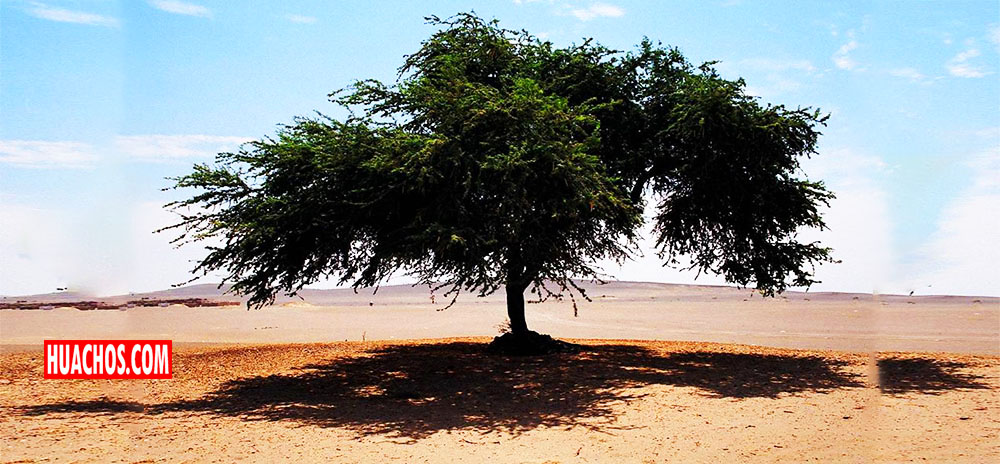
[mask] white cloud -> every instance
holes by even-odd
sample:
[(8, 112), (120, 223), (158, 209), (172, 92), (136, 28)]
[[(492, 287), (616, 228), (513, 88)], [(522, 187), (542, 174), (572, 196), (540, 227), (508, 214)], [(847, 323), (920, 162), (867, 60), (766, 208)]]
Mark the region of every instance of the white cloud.
[(119, 136), (115, 137), (115, 145), (118, 150), (129, 157), (147, 160), (164, 160), (188, 158), (209, 158), (220, 152), (233, 151), (241, 144), (252, 139), (246, 137), (201, 135), (153, 135), (139, 135)]
[[(221, 240), (211, 239), (178, 247), (170, 242), (180, 234), (175, 230), (153, 233), (159, 229), (177, 223), (180, 219), (174, 212), (164, 209), (161, 202), (146, 202), (133, 205), (130, 209), (130, 225), (128, 229), (127, 254), (122, 255), (122, 266), (130, 272), (115, 283), (126, 286), (131, 290), (159, 290), (188, 280), (195, 275), (190, 273), (197, 261), (204, 258), (207, 254), (206, 246), (219, 247), (223, 245)], [(220, 273), (211, 273), (204, 282), (217, 282), (221, 280)]]
[(624, 16), (625, 12), (622, 8), (614, 5), (602, 3), (595, 3), (586, 8), (575, 8), (570, 10), (570, 12), (573, 16), (582, 21), (587, 21), (601, 17), (620, 17)]
[(737, 63), (739, 68), (748, 68), (752, 69), (776, 72), (793, 71), (801, 71), (809, 73), (816, 71), (815, 66), (808, 60), (782, 60), (767, 58), (756, 58), (752, 59), (746, 59), (742, 60)]
[(842, 262), (820, 265), (816, 271), (816, 278), (823, 282), (814, 286), (813, 290), (832, 291), (885, 292), (893, 272), (896, 257), (893, 249), (891, 211), (888, 194), (882, 185), (882, 179), (891, 169), (880, 157), (863, 155), (852, 149), (841, 148), (828, 150), (822, 150), (821, 154), (803, 162), (803, 168), (811, 179), (822, 179), (836, 195), (829, 208), (823, 211), (823, 217), (829, 227), (828, 231), (805, 230), (799, 239), (806, 242), (818, 240), (825, 246), (833, 248), (833, 257)]
[(890, 166), (880, 158), (875, 156), (860, 154), (855, 150), (846, 148), (821, 149), (821, 154), (803, 161), (803, 169), (811, 178), (828, 179), (835, 179), (838, 184), (850, 186), (861, 185), (871, 185), (874, 175), (891, 171)]
[(746, 94), (766, 98), (773, 98), (784, 94), (797, 92), (804, 87), (802, 78), (808, 78), (816, 75), (817, 69), (810, 60), (762, 58), (751, 58), (730, 62), (724, 61), (716, 65), (716, 69), (726, 75), (744, 76), (749, 73), (755, 75), (766, 73), (762, 78), (754, 78), (751, 84), (745, 88)]
[[(58, 287), (67, 287), (71, 290), (99, 296), (122, 294), (132, 291), (146, 291), (161, 290), (188, 280), (195, 261), (204, 257), (206, 252), (203, 246), (193, 245), (177, 248), (169, 243), (177, 234), (169, 232), (154, 234), (154, 230), (177, 222), (177, 217), (154, 202), (115, 205), (116, 214), (76, 208), (40, 208), (16, 202), (0, 202), (0, 216), (4, 225), (0, 229), (0, 285), (0, 295), (20, 295), (53, 292)], [(208, 277), (209, 281), (219, 281), (217, 277)], [(209, 245), (219, 246), (218, 240)]]
[(933, 293), (981, 295), (1000, 296), (1000, 273), (996, 264), (1000, 261), (1000, 170), (1000, 147), (974, 157), (967, 164), (975, 174), (966, 187), (944, 210), (940, 217), (937, 230), (932, 237), (919, 251), (915, 270), (906, 283), (912, 287), (923, 289), (930, 285)]
[(1000, 295), (1000, 273), (995, 269), (1000, 259), (1000, 197), (1000, 147), (971, 158), (967, 165), (974, 174), (963, 191), (942, 210), (935, 234), (914, 252), (902, 253), (895, 244), (893, 229), (904, 225), (893, 223), (890, 199), (885, 185), (893, 169), (878, 157), (859, 155), (856, 151), (844, 149), (824, 150), (819, 156), (804, 162), (804, 169), (812, 178), (823, 179), (837, 196), (823, 216), (831, 230), (820, 233), (811, 230), (801, 236), (802, 240), (818, 240), (834, 249), (834, 256), (843, 263), (820, 266), (815, 276), (823, 281), (815, 290), (850, 291), (877, 291), (883, 293), (905, 293), (913, 289), (925, 294)]
[(18, 167), (37, 168), (82, 168), (89, 167), (97, 158), (91, 145), (81, 142), (53, 141), (21, 140), (0, 140), (0, 163), (10, 164)]
[(42, 3), (32, 2), (30, 8), (26, 11), (31, 15), (43, 19), (52, 21), (108, 27), (119, 27), (119, 22), (117, 18), (98, 14), (69, 10), (50, 6)]
[(3, 225), (0, 229), (0, 262), (5, 263), (0, 268), (0, 294), (14, 295), (55, 291), (57, 287), (65, 286), (66, 279), (61, 269), (56, 269), (66, 263), (67, 250), (64, 245), (73, 235), (73, 229), (67, 225), (65, 216), (54, 212), (4, 201), (0, 203), (0, 215)]
[(841, 46), (835, 53), (832, 58), (835, 65), (838, 68), (846, 70), (854, 70), (858, 68), (858, 63), (850, 57), (850, 52), (858, 48), (858, 42), (854, 40), (850, 40), (849, 42)]
[[(975, 176), (970, 186), (976, 193), (989, 194), (991, 195), (1000, 194), (1000, 147), (994, 147), (994, 148), (979, 155), (972, 158), (967, 164), (975, 172)], [(993, 212), (998, 212), (996, 208), (1000, 208), (1000, 203), (994, 203)], [(1000, 228), (995, 229), (1000, 231)]]
[(914, 68), (910, 67), (904, 67), (902, 68), (897, 68), (889, 70), (889, 74), (893, 76), (902, 78), (907, 79), (913, 81), (922, 81), (927, 77)]
[(791, 79), (775, 73), (771, 73), (766, 78), (766, 84), (762, 85), (750, 85), (746, 86), (745, 91), (748, 95), (764, 98), (775, 98), (781, 95), (791, 92), (796, 92), (802, 89), (803, 84), (795, 79)]
[(988, 73), (984, 72), (980, 67), (970, 64), (969, 60), (977, 57), (982, 54), (977, 48), (970, 48), (954, 56), (946, 65), (946, 67), (951, 75), (958, 77), (969, 78), (978, 78), (986, 76)]
[(152, 0), (150, 3), (153, 7), (162, 11), (177, 14), (200, 17), (211, 18), (212, 14), (210, 10), (204, 6), (173, 0)]
[(806, 230), (800, 236), (800, 240), (807, 242), (819, 240), (822, 245), (833, 248), (832, 256), (841, 262), (823, 264), (817, 267), (814, 277), (822, 283), (814, 285), (811, 290), (826, 291), (885, 292), (892, 290), (886, 286), (892, 275), (895, 259), (892, 236), (892, 226), (888, 195), (878, 184), (853, 182), (854, 186), (845, 186), (832, 179), (828, 184), (837, 196), (822, 213), (829, 230), (824, 231)]
[(313, 24), (317, 22), (317, 18), (315, 17), (296, 14), (289, 14), (285, 16), (287, 20), (294, 23), (305, 24)]
[(994, 44), (998, 52), (1000, 52), (1000, 25), (996, 25), (991, 27), (988, 33), (988, 40)]
[(1000, 126), (995, 126), (982, 129), (976, 130), (972, 132), (975, 136), (986, 138), (995, 138), (1000, 142)]

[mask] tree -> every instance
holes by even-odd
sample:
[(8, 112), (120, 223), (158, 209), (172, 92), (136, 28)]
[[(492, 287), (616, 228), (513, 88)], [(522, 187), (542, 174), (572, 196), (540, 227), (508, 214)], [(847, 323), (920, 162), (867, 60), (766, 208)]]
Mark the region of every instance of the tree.
[(198, 263), (195, 272), (225, 271), (234, 291), (249, 295), (249, 307), (270, 304), (278, 293), (292, 294), (318, 279), (332, 278), (355, 287), (374, 286), (396, 271), (405, 270), (423, 284), (442, 286), (453, 299), (463, 290), (485, 295), (505, 287), (512, 337), (516, 344), (538, 334), (528, 331), (524, 315), (524, 292), (528, 288), (542, 300), (583, 291), (572, 279), (599, 279), (598, 259), (625, 260), (633, 256), (647, 201), (654, 201), (653, 225), (661, 257), (674, 266), (685, 255), (697, 270), (716, 273), (741, 286), (753, 285), (766, 295), (813, 283), (812, 265), (830, 260), (828, 247), (795, 241), (801, 227), (825, 228), (818, 208), (833, 198), (822, 183), (800, 178), (799, 159), (815, 153), (819, 127), (827, 120), (817, 110), (765, 105), (745, 93), (744, 81), (720, 78), (709, 62), (695, 68), (677, 51), (645, 40), (631, 53), (619, 53), (588, 40), (565, 49), (468, 13), (447, 19), (427, 18), (438, 30), (404, 61), (395, 84), (364, 80), (330, 97), (351, 114), (340, 120), (321, 115), (296, 119), (272, 137), (245, 144), (239, 152), (218, 154), (215, 165), (200, 164), (189, 174), (175, 179), (175, 188), (195, 188), (197, 195), (168, 205), (181, 213), (179, 244), (214, 237), (223, 241)]

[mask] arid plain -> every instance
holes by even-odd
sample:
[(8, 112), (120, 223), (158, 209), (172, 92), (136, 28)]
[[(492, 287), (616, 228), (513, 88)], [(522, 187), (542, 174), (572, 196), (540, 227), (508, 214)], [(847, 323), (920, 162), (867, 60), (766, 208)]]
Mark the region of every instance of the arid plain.
[[(0, 310), (0, 456), (4, 462), (268, 461), (341, 462), (721, 462), (906, 462), (910, 461), (991, 462), (1000, 457), (1000, 299), (989, 297), (899, 296), (794, 292), (770, 299), (734, 288), (617, 282), (588, 288), (593, 302), (580, 302), (577, 316), (568, 300), (528, 305), (530, 328), (583, 344), (581, 353), (519, 358), (486, 355), (482, 350), (505, 317), (502, 297), (464, 297), (444, 311), (441, 294), (432, 305), (427, 287), (384, 287), (377, 293), (313, 289), (264, 309), (176, 306), (83, 311), (58, 305), (84, 296), (62, 293), (34, 297), (57, 304), (50, 310)], [(175, 342), (174, 379), (138, 381), (42, 381), (42, 339), (169, 338)], [(140, 298), (220, 298), (212, 286), (196, 286), (152, 294), (107, 298), (118, 303)]]

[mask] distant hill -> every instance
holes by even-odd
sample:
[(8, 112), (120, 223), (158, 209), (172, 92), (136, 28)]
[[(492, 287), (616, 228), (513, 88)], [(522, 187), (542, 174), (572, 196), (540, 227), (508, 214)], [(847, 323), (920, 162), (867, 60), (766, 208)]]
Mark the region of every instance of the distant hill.
[[(587, 282), (579, 282), (591, 298), (622, 301), (647, 300), (652, 297), (669, 299), (675, 301), (707, 301), (711, 300), (728, 301), (757, 298), (762, 298), (750, 289), (741, 289), (729, 286), (696, 285), (618, 281), (610, 281), (603, 285)], [(275, 303), (279, 304), (300, 301), (323, 306), (347, 306), (366, 305), (373, 301), (396, 304), (424, 304), (430, 300), (430, 290), (427, 286), (392, 285), (380, 287), (375, 295), (372, 288), (360, 289), (356, 292), (351, 288), (328, 289), (303, 289), (297, 297), (277, 296)], [(202, 299), (214, 301), (238, 301), (245, 304), (246, 298), (227, 294), (231, 287), (210, 283), (179, 287), (159, 291), (102, 297), (96, 297), (73, 291), (32, 295), (3, 297), (3, 302), (22, 301), (55, 303), (81, 301), (96, 301), (113, 304), (121, 304), (131, 300), (150, 299), (164, 300), (177, 299)], [(859, 293), (789, 291), (775, 298), (781, 300), (839, 301), (850, 300), (872, 300), (876, 295)], [(1000, 303), (1000, 298), (989, 297), (927, 295), (877, 295), (881, 301), (962, 302)], [(477, 301), (496, 302), (505, 299), (502, 291), (484, 298), (478, 298), (473, 294), (462, 294), (459, 301)], [(437, 304), (446, 304), (446, 299), (439, 290), (435, 296)]]

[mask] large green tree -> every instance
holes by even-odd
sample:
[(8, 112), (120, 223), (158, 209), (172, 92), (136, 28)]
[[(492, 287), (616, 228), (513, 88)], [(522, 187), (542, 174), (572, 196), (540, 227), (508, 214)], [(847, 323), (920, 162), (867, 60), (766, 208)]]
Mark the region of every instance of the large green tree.
[(236, 292), (248, 295), (251, 307), (269, 304), (278, 293), (292, 294), (316, 280), (332, 278), (355, 287), (374, 286), (398, 270), (408, 272), (422, 284), (441, 285), (453, 296), (464, 290), (486, 295), (505, 287), (512, 334), (525, 337), (524, 292), (529, 288), (543, 299), (580, 290), (572, 279), (597, 279), (596, 260), (626, 260), (633, 254), (647, 201), (654, 202), (653, 230), (665, 264), (678, 264), (677, 257), (687, 257), (692, 268), (723, 275), (729, 282), (754, 287), (767, 294), (813, 283), (812, 265), (830, 259), (828, 248), (795, 240), (801, 227), (824, 228), (818, 209), (832, 197), (821, 183), (805, 179), (799, 168), (800, 158), (813, 154), (824, 118), (818, 111), (767, 105), (745, 93), (744, 82), (720, 78), (710, 63), (693, 67), (678, 51), (643, 41), (633, 52), (621, 53), (589, 41), (565, 49), (467, 13), (447, 19), (428, 18), (439, 29), (414, 53), (406, 57), (393, 84), (366, 79), (330, 96), (352, 116), (299, 118), (272, 137), (246, 144), (239, 152), (219, 154), (214, 165), (196, 165), (192, 173), (176, 179), (176, 187), (197, 189), (193, 197), (167, 205), (182, 213), (180, 243), (213, 237), (222, 241), (197, 265), (196, 272), (224, 271)]

